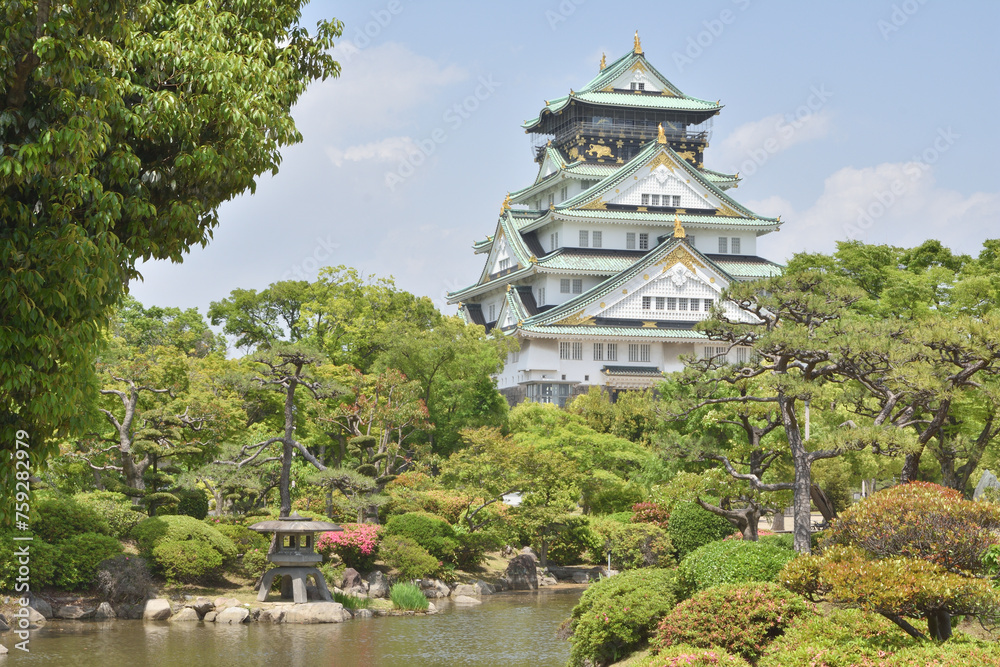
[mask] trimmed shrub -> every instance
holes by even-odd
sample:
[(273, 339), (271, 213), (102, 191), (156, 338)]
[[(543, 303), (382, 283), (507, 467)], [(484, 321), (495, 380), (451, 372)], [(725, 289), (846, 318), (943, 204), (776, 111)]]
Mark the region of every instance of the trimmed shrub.
[[(583, 554), (588, 551), (600, 553), (603, 540), (591, 530), (590, 521), (586, 516), (572, 516), (567, 518), (560, 529), (550, 537), (548, 544), (547, 555), (548, 560), (557, 565), (573, 565), (581, 562)], [(539, 545), (532, 545), (538, 553)]]
[(721, 540), (733, 531), (733, 524), (721, 517), (703, 509), (694, 502), (679, 502), (674, 507), (670, 517), (667, 530), (673, 545), (677, 552), (677, 559), (681, 560), (697, 548), (714, 541)]
[(726, 584), (707, 589), (682, 602), (665, 616), (659, 625), (654, 644), (660, 648), (684, 644), (705, 648), (719, 646), (753, 663), (762, 654), (769, 642), (780, 636), (791, 623), (801, 616), (816, 613), (804, 599), (773, 583), (753, 583), (749, 584)]
[(153, 556), (152, 561), (158, 565), (162, 565), (153, 553), (157, 545), (165, 542), (198, 541), (213, 549), (218, 553), (223, 564), (235, 563), (237, 551), (232, 541), (217, 529), (192, 517), (184, 515), (167, 515), (147, 518), (132, 530), (142, 556)]
[(771, 582), (776, 580), (778, 574), (786, 563), (796, 557), (796, 552), (781, 547), (759, 542), (745, 542), (741, 540), (724, 540), (707, 544), (691, 552), (679, 565), (680, 575), (686, 596), (723, 583)]
[(243, 525), (211, 522), (207, 524), (232, 541), (236, 548), (238, 553), (244, 554), (251, 549), (262, 550), (266, 553), (270, 547), (270, 540), (267, 535), (254, 531)]
[(654, 524), (665, 530), (668, 529), (671, 506), (667, 503), (645, 502), (639, 502), (632, 506), (632, 513), (631, 521), (635, 523), (647, 523)]
[(178, 503), (175, 509), (176, 514), (190, 516), (200, 520), (205, 519), (208, 513), (209, 507), (209, 500), (207, 495), (202, 489), (183, 489), (174, 493), (178, 499)]
[(129, 498), (121, 493), (106, 491), (95, 491), (77, 494), (73, 497), (78, 503), (92, 510), (107, 521), (112, 536), (121, 539), (129, 537), (131, 531), (138, 523), (147, 518), (145, 514), (134, 509)]
[(953, 638), (942, 644), (931, 642), (925, 642), (871, 664), (888, 667), (981, 667), (1000, 664), (1000, 647), (994, 642), (980, 641), (957, 632)]
[(390, 518), (385, 527), (386, 535), (396, 535), (409, 538), (425, 549), (433, 556), (439, 560), (446, 562), (454, 562), (454, 555), (458, 545), (454, 530), (447, 522), (440, 518), (423, 512), (412, 512)]
[(384, 563), (399, 571), (400, 576), (406, 580), (433, 576), (441, 569), (442, 563), (414, 540), (398, 535), (389, 535), (384, 538), (381, 547), (381, 552)]
[(269, 547), (263, 549), (259, 548), (250, 548), (242, 555), (241, 562), (241, 570), (244, 575), (249, 578), (256, 579), (265, 573), (273, 564), (267, 560), (267, 550)]
[(96, 590), (100, 598), (113, 604), (137, 604), (147, 599), (153, 589), (154, 584), (151, 572), (145, 560), (138, 556), (119, 554), (100, 563), (97, 568), (94, 579)]
[(624, 524), (614, 520), (605, 519), (593, 522), (593, 530), (600, 538), (600, 548), (592, 552), (592, 561), (602, 562), (610, 550), (612, 568), (623, 570), (647, 567), (666, 567), (674, 564), (673, 553), (673, 546), (669, 537), (664, 530), (655, 525), (646, 523), (632, 524)]
[(645, 644), (661, 619), (676, 603), (675, 593), (676, 571), (664, 569), (647, 569), (640, 571), (623, 572), (595, 583), (584, 592), (572, 613), (571, 625), (572, 633), (570, 666), (603, 665), (616, 661)]
[(59, 558), (54, 581), (56, 586), (66, 591), (89, 586), (93, 581), (95, 573), (100, 563), (121, 553), (122, 547), (119, 541), (113, 537), (96, 533), (84, 533), (62, 541), (57, 545)]
[(463, 569), (474, 569), (486, 561), (486, 551), (498, 548), (503, 544), (497, 538), (496, 534), (490, 531), (479, 531), (475, 533), (469, 533), (456, 529), (455, 533), (458, 544), (454, 557), (456, 566)]
[(421, 611), (429, 609), (429, 602), (419, 587), (411, 583), (397, 583), (391, 586), (389, 594), (389, 598), (397, 608), (407, 610)]
[[(783, 533), (781, 534), (760, 535), (759, 539), (759, 543), (771, 545), (790, 550), (794, 550), (794, 533)], [(812, 548), (816, 548), (816, 544), (812, 544)]]
[(44, 497), (36, 500), (32, 507), (32, 521), (31, 525), (33, 532), (47, 542), (54, 543), (84, 533), (96, 533), (110, 536), (111, 530), (106, 519), (95, 511), (71, 498), (65, 497)]
[[(57, 564), (59, 560), (59, 548), (35, 538), (30, 544), (30, 586), (32, 591), (38, 591), (52, 584), (55, 579)], [(19, 543), (12, 540), (12, 534), (0, 532), (0, 591), (14, 593), (19, 574), (19, 564), (15, 555)]]
[(727, 667), (751, 667), (749, 663), (740, 656), (734, 655), (723, 649), (716, 647), (708, 649), (682, 645), (665, 648), (659, 653), (636, 663), (633, 667), (714, 667), (718, 666)]
[(221, 554), (209, 544), (197, 539), (188, 539), (184, 540), (165, 540), (158, 543), (152, 550), (152, 557), (167, 578), (169, 583), (195, 583), (209, 581), (216, 578), (221, 574), (224, 560)]
[(804, 617), (787, 629), (784, 634), (769, 645), (758, 663), (758, 667), (784, 667), (788, 665), (824, 664), (828, 667), (851, 667), (858, 664), (881, 665), (880, 660), (917, 644), (917, 640), (910, 637), (889, 621), (879, 615), (866, 613), (856, 610), (835, 610), (828, 616)]
[(643, 488), (633, 483), (607, 480), (596, 489), (587, 498), (590, 509), (596, 514), (607, 514), (626, 511), (646, 497), (647, 493)]
[(342, 531), (322, 533), (316, 541), (316, 550), (328, 559), (333, 555), (338, 556), (344, 565), (360, 571), (370, 571), (379, 555), (382, 527), (375, 524), (355, 524), (342, 524)]

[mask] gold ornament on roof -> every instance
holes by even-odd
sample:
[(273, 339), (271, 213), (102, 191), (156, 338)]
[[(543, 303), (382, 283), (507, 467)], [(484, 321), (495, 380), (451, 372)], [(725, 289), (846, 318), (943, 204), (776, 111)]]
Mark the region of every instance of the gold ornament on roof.
[(658, 132), (656, 140), (658, 144), (666, 144), (667, 142), (663, 127), (661, 122), (658, 126)]
[(674, 238), (686, 238), (686, 233), (679, 218), (679, 214), (675, 214), (674, 232), (673, 234)]
[(501, 214), (511, 209), (510, 202), (511, 204), (511, 196), (508, 192), (502, 204), (501, 210)]
[(640, 55), (643, 53), (637, 29), (634, 38), (634, 54)]
[(606, 67), (606, 55), (602, 52), (602, 57), (600, 63), (600, 71), (603, 71)]

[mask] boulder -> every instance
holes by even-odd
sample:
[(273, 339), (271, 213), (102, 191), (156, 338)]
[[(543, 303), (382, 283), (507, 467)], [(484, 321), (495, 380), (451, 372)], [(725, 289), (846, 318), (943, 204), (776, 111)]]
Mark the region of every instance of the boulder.
[(221, 624), (239, 624), (245, 622), (248, 618), (250, 614), (248, 608), (232, 606), (225, 609), (217, 614), (214, 622)]
[(147, 601), (145, 605), (142, 618), (147, 621), (155, 621), (168, 620), (172, 613), (169, 599), (155, 598)]
[(141, 604), (119, 604), (114, 607), (114, 611), (117, 617), (121, 619), (134, 620), (142, 619), (145, 605), (140, 603)]
[(45, 625), (47, 619), (42, 614), (32, 607), (29, 607), (29, 614), (28, 618), (29, 622), (29, 629), (37, 628)]
[(0, 614), (0, 633), (6, 632), (10, 630), (6, 617), (2, 614)]
[(330, 602), (316, 602), (294, 605), (285, 612), (284, 623), (306, 624), (339, 623), (351, 619), (351, 615), (340, 603)]
[(96, 612), (96, 608), (89, 608), (76, 605), (65, 605), (58, 608), (55, 614), (56, 618), (71, 620), (82, 620), (92, 618)]
[(433, 579), (424, 579), (420, 581), (420, 586), (424, 594), (428, 599), (447, 598), (450, 594), (450, 588), (444, 583), (439, 580)]
[(276, 608), (262, 609), (257, 622), (277, 624), (283, 622), (286, 612), (285, 608), (277, 607)]
[(112, 606), (107, 602), (101, 602), (95, 612), (93, 619), (103, 621), (116, 619), (117, 615)]
[(229, 607), (237, 607), (242, 605), (243, 603), (234, 598), (219, 597), (214, 602), (214, 607), (215, 611), (219, 612)]
[(352, 568), (347, 568), (344, 572), (341, 585), (341, 588), (345, 590), (349, 590), (353, 588), (363, 588), (363, 580), (359, 572)]
[(201, 618), (209, 611), (212, 610), (214, 606), (212, 601), (205, 597), (198, 597), (193, 602), (188, 605), (196, 611)]
[(535, 559), (530, 555), (522, 553), (510, 560), (505, 575), (511, 589), (516, 590), (534, 590), (538, 588), (538, 579)]
[(529, 556), (537, 563), (539, 562), (539, 558), (537, 554), (529, 547), (525, 547), (520, 551), (520, 555), (525, 555)]
[(356, 618), (368, 619), (374, 617), (374, 612), (370, 609), (358, 609), (353, 612), (353, 617)]
[(1, 644), (0, 645), (0, 655), (4, 655), (8, 653), (8, 651), (7, 647)]
[(177, 614), (173, 615), (170, 619), (171, 622), (198, 622), (200, 618), (196, 610), (190, 607), (184, 607), (183, 609), (179, 610)]
[(585, 584), (589, 583), (589, 576), (586, 572), (578, 571), (573, 573), (572, 578), (573, 583), (578, 584)]
[(474, 584), (458, 584), (452, 589), (451, 594), (452, 598), (457, 598), (459, 596), (477, 596), (480, 594), (477, 588)]
[(376, 570), (368, 575), (367, 582), (369, 586), (368, 593), (369, 597), (374, 598), (388, 598), (390, 587), (384, 575), (381, 571)]
[(494, 586), (486, 582), (477, 580), (474, 584), (478, 595), (491, 595), (495, 594), (496, 590)]
[(482, 601), (476, 598), (464, 595), (460, 595), (455, 597), (453, 601), (455, 605), (462, 606), (473, 606), (482, 604)]
[(46, 619), (51, 619), (53, 616), (53, 611), (51, 605), (45, 600), (36, 596), (32, 596), (30, 602), (29, 606), (36, 610)]
[(558, 584), (558, 580), (554, 577), (547, 575), (543, 575), (538, 578), (538, 586), (541, 587), (546, 586), (550, 586)]
[(215, 622), (218, 612), (213, 610), (206, 613), (204, 617), (203, 616), (203, 621), (208, 622)]

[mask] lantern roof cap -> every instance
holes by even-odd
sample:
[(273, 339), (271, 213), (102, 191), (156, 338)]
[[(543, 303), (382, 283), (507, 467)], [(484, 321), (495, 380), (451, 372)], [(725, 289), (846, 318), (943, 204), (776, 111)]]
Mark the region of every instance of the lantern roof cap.
[(342, 527), (336, 524), (324, 521), (318, 521), (294, 513), (286, 517), (280, 517), (276, 520), (263, 521), (249, 526), (250, 529), (259, 532), (304, 533), (343, 531)]

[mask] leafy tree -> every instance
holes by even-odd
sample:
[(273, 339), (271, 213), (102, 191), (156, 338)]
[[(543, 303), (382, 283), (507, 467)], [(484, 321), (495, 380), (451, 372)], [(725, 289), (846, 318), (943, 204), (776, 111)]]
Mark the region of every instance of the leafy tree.
[(223, 324), (223, 333), (236, 337), (237, 347), (249, 350), (269, 346), (278, 341), (297, 342), (302, 339), (304, 333), (300, 321), (302, 305), (309, 296), (309, 284), (305, 281), (280, 281), (259, 292), (251, 289), (232, 289), (229, 298), (211, 303), (208, 313), (213, 325)]
[[(5, 319), (0, 338), (0, 436), (4, 449), (13, 448), (19, 431), (28, 434), (36, 468), (54, 451), (54, 436), (86, 428), (80, 408), (96, 395), (91, 363), (101, 327), (136, 273), (136, 261), (154, 259), (180, 260), (191, 245), (207, 243), (218, 220), (218, 205), (254, 187), (257, 175), (278, 169), (281, 148), (301, 140), (289, 111), (311, 81), (340, 73), (329, 51), (342, 28), (338, 21), (322, 21), (312, 36), (299, 22), (303, 0), (248, 3), (112, 0), (94, 4), (57, 0), (15, 0), (5, 3), (0, 52), (0, 260), (0, 309)], [(10, 456), (0, 455), (0, 484), (13, 489), (14, 469)], [(0, 510), (7, 515), (9, 495)]]

